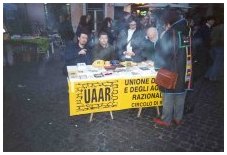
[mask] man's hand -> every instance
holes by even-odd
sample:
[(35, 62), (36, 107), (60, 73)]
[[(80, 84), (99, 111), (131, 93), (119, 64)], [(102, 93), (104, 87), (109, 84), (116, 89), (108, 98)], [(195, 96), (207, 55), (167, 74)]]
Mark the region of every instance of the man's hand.
[(86, 53), (87, 49), (83, 49), (77, 53), (80, 55), (86, 55)]

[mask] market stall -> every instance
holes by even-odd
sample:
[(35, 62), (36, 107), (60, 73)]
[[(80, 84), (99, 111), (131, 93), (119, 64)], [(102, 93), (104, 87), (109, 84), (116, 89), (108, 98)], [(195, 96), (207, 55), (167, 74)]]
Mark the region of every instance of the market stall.
[(161, 96), (158, 86), (154, 83), (154, 79), (157, 74), (153, 66), (146, 62), (143, 63), (132, 65), (125, 67), (123, 66), (110, 68), (89, 66), (79, 64), (76, 66), (67, 66), (68, 73), (69, 101), (70, 116), (76, 115), (93, 113), (100, 112), (120, 110), (134, 108), (139, 108), (141, 113), (141, 108), (150, 107), (157, 107), (162, 105)]
[(51, 46), (52, 53), (53, 53), (53, 49), (52, 44), (49, 40), (49, 38), (47, 37), (35, 36), (37, 37), (31, 36), (27, 36), (13, 35), (10, 40), (6, 40), (8, 41), (3, 43), (11, 46), (12, 53), (14, 56), (15, 57), (22, 57), (22, 61), (25, 61), (30, 62), (33, 57), (37, 60), (39, 59), (41, 55), (45, 55), (48, 59), (50, 54), (49, 51), (49, 47)]

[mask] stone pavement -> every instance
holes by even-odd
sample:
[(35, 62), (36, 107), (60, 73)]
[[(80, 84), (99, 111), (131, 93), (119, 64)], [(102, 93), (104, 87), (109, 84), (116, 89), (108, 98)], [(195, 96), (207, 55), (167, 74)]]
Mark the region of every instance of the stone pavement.
[(155, 108), (147, 108), (143, 109), (140, 119), (136, 117), (138, 109), (123, 110), (113, 112), (114, 120), (111, 120), (108, 112), (94, 114), (93, 122), (89, 123), (89, 115), (83, 115), (70, 117), (69, 114), (67, 84), (66, 77), (62, 75), (62, 69), (63, 63), (59, 56), (55, 54), (49, 61), (45, 61), (29, 63), (19, 63), (11, 67), (5, 67), (3, 77), (3, 151), (17, 152), (38, 151), (75, 151), (80, 152), (87, 151), (91, 152), (96, 151), (127, 152), (170, 151), (224, 151), (224, 81), (213, 83), (200, 79), (195, 85), (195, 90), (187, 100), (196, 104), (194, 113), (185, 115), (184, 118), (184, 124), (180, 126), (174, 126), (167, 128), (157, 126), (151, 119), (156, 116), (156, 112)]

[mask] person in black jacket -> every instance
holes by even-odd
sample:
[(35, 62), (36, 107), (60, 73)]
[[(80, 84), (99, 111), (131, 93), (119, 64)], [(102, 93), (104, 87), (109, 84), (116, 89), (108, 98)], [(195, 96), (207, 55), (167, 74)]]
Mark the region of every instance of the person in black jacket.
[(68, 19), (68, 15), (61, 15), (60, 18), (60, 24), (58, 28), (58, 31), (60, 35), (62, 40), (63, 40), (66, 45), (71, 41), (73, 41), (74, 37), (74, 33), (71, 22)]
[(210, 50), (211, 34), (212, 28), (215, 22), (215, 18), (212, 16), (210, 16), (206, 18), (206, 23), (203, 24), (195, 34), (194, 36), (194, 40), (193, 40), (195, 45), (196, 53), (196, 58), (198, 62), (198, 65), (197, 65), (199, 72), (198, 70), (198, 75), (195, 76), (199, 77), (204, 76), (209, 67), (212, 63), (212, 59), (210, 55)]
[(108, 37), (108, 42), (112, 45), (114, 45), (115, 37), (116, 36), (114, 30), (112, 26), (113, 21), (110, 17), (106, 17), (104, 20), (98, 33), (98, 35), (101, 35), (99, 34), (103, 32), (107, 33)]
[(67, 66), (77, 65), (77, 63), (86, 63), (87, 65), (91, 65), (92, 61), (92, 57), (90, 49), (87, 47), (88, 35), (87, 36), (86, 32), (81, 32), (78, 37), (78, 42), (76, 43), (72, 43), (67, 47), (68, 49), (66, 51), (65, 63), (64, 72), (62, 73), (66, 74), (67, 73), (66, 69), (66, 65)]
[(163, 106), (161, 118), (154, 118), (153, 121), (157, 124), (163, 126), (170, 126), (172, 121), (177, 125), (180, 125), (182, 121), (186, 92), (185, 78), (186, 66), (186, 48), (179, 45), (180, 41), (187, 33), (187, 23), (185, 19), (181, 19), (178, 14), (175, 10), (169, 9), (164, 13), (163, 18), (168, 28), (162, 36), (160, 40), (159, 61), (158, 59), (160, 67), (176, 73), (178, 74), (178, 76), (175, 89), (168, 89), (160, 87), (159, 88), (162, 93)]
[(89, 38), (90, 38), (92, 31), (93, 27), (92, 29), (93, 26), (91, 18), (91, 15), (87, 14), (89, 15), (82, 15), (80, 18), (80, 19), (76, 32), (76, 34), (77, 38), (81, 33), (82, 32), (86, 32)]

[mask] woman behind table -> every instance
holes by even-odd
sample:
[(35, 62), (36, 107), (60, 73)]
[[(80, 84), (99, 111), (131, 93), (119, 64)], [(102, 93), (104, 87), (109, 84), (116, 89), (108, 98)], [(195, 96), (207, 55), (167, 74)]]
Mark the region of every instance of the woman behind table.
[(107, 33), (108, 37), (108, 40), (111, 45), (114, 45), (115, 38), (115, 34), (112, 26), (113, 21), (110, 17), (106, 17), (104, 20), (98, 33), (98, 37), (100, 34), (100, 33), (104, 32)]
[(141, 53), (141, 44), (143, 36), (142, 35), (141, 31), (137, 29), (137, 24), (135, 20), (136, 19), (130, 18), (128, 22), (128, 29), (126, 29), (122, 30), (118, 36), (117, 43), (117, 48), (119, 59), (122, 61), (128, 60), (138, 62), (144, 61), (143, 60)]
[(185, 88), (185, 82), (186, 60), (186, 49), (179, 46), (179, 39), (178, 34), (181, 33), (182, 35), (180, 39), (187, 34), (186, 29), (187, 24), (185, 19), (180, 19), (179, 14), (174, 10), (170, 9), (165, 11), (163, 15), (163, 19), (165, 23), (169, 28), (165, 31), (160, 40), (160, 45), (159, 58), (159, 62), (160, 68), (164, 68), (178, 74), (178, 77), (175, 89), (171, 89), (159, 88), (162, 93), (163, 105), (162, 113), (161, 118), (154, 118), (153, 121), (157, 124), (163, 126), (170, 126), (173, 121), (176, 125), (180, 125), (182, 122), (183, 113), (186, 93)]
[[(86, 32), (88, 36), (89, 39), (91, 38), (92, 28), (93, 27), (92, 24), (93, 26), (92, 22), (91, 15), (87, 14), (89, 15), (83, 15), (80, 17), (80, 21), (76, 31), (76, 35), (78, 38), (81, 33), (82, 32)], [(88, 41), (89, 44), (89, 40)]]

